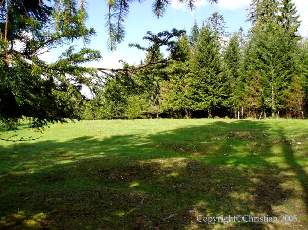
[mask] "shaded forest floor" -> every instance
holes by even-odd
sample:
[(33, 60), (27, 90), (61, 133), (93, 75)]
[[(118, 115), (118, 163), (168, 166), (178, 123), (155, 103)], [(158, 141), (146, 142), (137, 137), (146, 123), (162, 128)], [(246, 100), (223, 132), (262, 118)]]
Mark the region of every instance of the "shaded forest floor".
[[(57, 229), (307, 229), (308, 223), (308, 120), (267, 120), (263, 121), (251, 120), (164, 120), (153, 120), (81, 121), (81, 122), (53, 125), (42, 133), (21, 127), (17, 132), (0, 132), (0, 137), (14, 140), (25, 138), (23, 142), (0, 141), (0, 229), (17, 229), (34, 228)], [(203, 217), (228, 216), (232, 215), (273, 216), (279, 218), (279, 222), (267, 223), (223, 223), (208, 224)], [(296, 220), (286, 223), (282, 220), (284, 215), (296, 216)]]

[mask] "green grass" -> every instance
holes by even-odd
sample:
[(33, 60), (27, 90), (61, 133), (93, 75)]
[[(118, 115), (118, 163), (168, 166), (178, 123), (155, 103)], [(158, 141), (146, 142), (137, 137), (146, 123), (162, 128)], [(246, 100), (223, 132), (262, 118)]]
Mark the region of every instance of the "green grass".
[[(0, 229), (48, 228), (53, 229), (282, 229), (308, 229), (308, 120), (240, 120), (201, 120), (174, 120), (88, 121), (53, 125), (42, 133), (30, 129), (22, 128), (15, 132), (0, 132), (0, 138), (15, 140), (23, 138), (22, 142), (0, 141)], [(272, 216), (295, 215), (298, 220), (289, 224), (281, 223), (248, 223), (206, 224), (195, 221), (201, 216), (251, 215), (256, 216)]]

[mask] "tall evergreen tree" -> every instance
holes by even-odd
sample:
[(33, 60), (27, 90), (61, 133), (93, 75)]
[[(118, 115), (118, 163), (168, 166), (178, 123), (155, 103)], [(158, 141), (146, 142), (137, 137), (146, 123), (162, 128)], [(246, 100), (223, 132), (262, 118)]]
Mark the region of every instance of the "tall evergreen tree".
[(241, 105), (242, 99), (243, 87), (241, 79), (241, 58), (240, 41), (239, 36), (237, 33), (232, 36), (226, 49), (224, 53), (224, 74), (226, 75), (226, 79), (225, 90), (228, 94), (229, 99), (225, 101), (226, 106), (231, 108), (235, 115), (234, 116), (239, 118), (239, 113)]
[(185, 117), (190, 117), (191, 105), (191, 101), (189, 97), (189, 92), (190, 88), (189, 81), (190, 65), (191, 51), (188, 38), (185, 34), (184, 36), (180, 37), (178, 41), (175, 46), (175, 48), (170, 57), (172, 61), (167, 68), (167, 74), (169, 75), (169, 79), (163, 82), (161, 90), (162, 97), (161, 98), (162, 110), (176, 116), (181, 117), (183, 112), (185, 115)]
[(285, 98), (286, 102), (285, 105), (287, 112), (288, 115), (292, 117), (297, 117), (304, 118), (304, 99), (305, 101), (304, 85), (303, 78), (302, 78), (298, 76), (293, 76), (289, 87), (285, 92)]
[(170, 80), (166, 72), (166, 67), (169, 60), (164, 58), (161, 52), (160, 47), (165, 46), (170, 53), (170, 58), (173, 58), (175, 60), (180, 61), (186, 57), (188, 50), (185, 50), (179, 42), (176, 42), (178, 38), (185, 34), (185, 31), (173, 29), (172, 31), (165, 31), (155, 34), (148, 31), (144, 39), (150, 42), (150, 46), (147, 48), (142, 47), (138, 44), (130, 45), (146, 51), (146, 57), (144, 62), (145, 68), (140, 69), (137, 75), (134, 76), (134, 79), (138, 81), (143, 89), (144, 95), (147, 95), (147, 99), (150, 105), (149, 108), (152, 114), (155, 114), (157, 118), (161, 111), (160, 105), (161, 97), (161, 88), (163, 80)]
[(299, 76), (303, 75), (302, 76), (302, 81), (301, 81), (303, 85), (302, 86), (304, 94), (304, 103), (303, 108), (305, 116), (307, 117), (308, 111), (308, 41), (307, 39), (303, 39), (300, 43), (299, 57), (300, 69), (301, 70), (300, 73), (301, 73)]
[(260, 118), (262, 117), (266, 118), (266, 111), (264, 107), (265, 106), (265, 102), (264, 91), (263, 93), (264, 88), (263, 83), (261, 77), (258, 73), (256, 73), (250, 77), (250, 81), (246, 82), (244, 91), (245, 95), (244, 100), (245, 100), (245, 104), (246, 114), (248, 117)]
[(249, 19), (254, 25), (259, 23), (263, 24), (262, 23), (270, 21), (275, 21), (277, 16), (278, 8), (279, 4), (279, 0), (252, 0), (251, 4), (250, 5), (249, 13), (248, 17)]
[(264, 107), (269, 108), (273, 116), (277, 113), (281, 105), (282, 88), (283, 88), (287, 85), (290, 77), (282, 72), (285, 70), (284, 65), (284, 59), (286, 59), (284, 50), (284, 46), (283, 31), (280, 26), (273, 22), (269, 22), (265, 24), (260, 24), (254, 31), (252, 35), (246, 56), (247, 60), (246, 64), (250, 65), (246, 70), (249, 75), (247, 81), (249, 81), (249, 78), (256, 75), (260, 75), (261, 81), (264, 88), (263, 91), (265, 95), (265, 103)]
[(225, 34), (225, 21), (223, 15), (217, 12), (214, 12), (207, 20), (206, 26), (207, 25), (210, 29), (210, 30), (216, 33), (219, 38), (222, 38)]
[(190, 44), (192, 47), (196, 47), (195, 46), (197, 42), (200, 31), (198, 26), (196, 22), (195, 22), (191, 30), (190, 39)]
[(200, 33), (194, 55), (192, 59), (192, 67), (194, 75), (192, 81), (192, 94), (191, 96), (194, 102), (193, 109), (198, 110), (204, 110), (208, 112), (208, 116), (211, 117), (214, 109), (221, 108), (223, 99), (226, 96), (224, 91), (223, 93), (222, 71), (220, 50), (220, 46), (217, 34), (216, 32), (211, 30), (207, 25), (200, 31)]
[[(298, 70), (296, 58), (298, 38), (296, 38), (294, 29), (290, 29), (296, 27), (294, 21), (293, 26), (284, 25), (285, 23), (290, 24), (289, 22), (296, 18), (295, 11), (291, 10), (288, 14), (279, 12), (281, 10), (292, 9), (289, 6), (283, 5), (279, 8), (278, 1), (259, 0), (255, 6), (256, 15), (252, 15), (255, 19), (247, 54), (246, 57), (249, 59), (246, 63), (251, 66), (247, 70), (247, 74), (251, 76), (258, 74), (261, 78), (263, 88), (263, 92), (265, 97), (264, 102), (264, 106), (271, 110), (272, 116), (277, 115), (283, 108), (284, 94), (284, 90), (286, 90), (291, 82), (292, 76), (298, 74)], [(290, 28), (288, 32), (286, 32), (286, 28)]]
[(279, 24), (283, 27), (286, 34), (287, 35), (291, 36), (291, 41), (293, 40), (296, 35), (297, 32), (300, 25), (299, 16), (297, 12), (296, 7), (292, 0), (282, 0), (281, 6), (279, 8), (280, 13), (278, 17)]

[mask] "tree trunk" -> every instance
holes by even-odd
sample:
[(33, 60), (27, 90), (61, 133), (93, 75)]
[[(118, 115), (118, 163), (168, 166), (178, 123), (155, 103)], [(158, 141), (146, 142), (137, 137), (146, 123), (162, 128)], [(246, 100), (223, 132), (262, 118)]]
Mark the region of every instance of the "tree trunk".
[(10, 1), (6, 1), (6, 17), (4, 31), (4, 53), (3, 60), (5, 65), (8, 66), (9, 66), (9, 61), (7, 47), (8, 35), (8, 31), (9, 15), (9, 11), (10, 5), (9, 7)]
[(212, 118), (211, 111), (212, 110), (208, 109), (208, 118)]
[(259, 118), (260, 121), (262, 119), (263, 111), (261, 111)]
[(272, 117), (275, 117), (276, 113), (276, 109), (275, 98), (275, 94), (273, 82), (273, 78), (272, 76), (271, 91), (271, 105), (272, 113)]
[(188, 109), (185, 109), (185, 118), (188, 119), (191, 117), (190, 113)]

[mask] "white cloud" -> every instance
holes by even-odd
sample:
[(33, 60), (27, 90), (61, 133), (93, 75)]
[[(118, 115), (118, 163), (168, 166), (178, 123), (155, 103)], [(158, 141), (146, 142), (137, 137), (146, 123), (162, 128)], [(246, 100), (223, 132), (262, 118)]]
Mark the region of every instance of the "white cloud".
[(229, 10), (231, 10), (244, 9), (248, 7), (251, 1), (249, 0), (219, 0), (218, 2), (218, 6), (221, 8)]
[(140, 63), (140, 62), (144, 57), (144, 53), (140, 51), (141, 52), (131, 52), (131, 53), (127, 51), (125, 52), (118, 50), (113, 52), (108, 52), (104, 53), (103, 51), (102, 59), (98, 61), (95, 61), (85, 64), (85, 66), (90, 67), (96, 68), (100, 68), (115, 69), (123, 67), (123, 62), (121, 61), (124, 61), (131, 65), (136, 65)]
[(54, 52), (50, 51), (46, 48), (44, 48), (44, 50), (39, 54), (39, 58), (43, 61), (44, 61), (48, 63), (52, 63), (56, 61), (57, 60), (57, 56)]
[(108, 55), (103, 55), (103, 56), (102, 60), (98, 62), (96, 67), (111, 68), (121, 68), (122, 66), (122, 62), (121, 64), (120, 60), (123, 59), (118, 51), (111, 53)]

